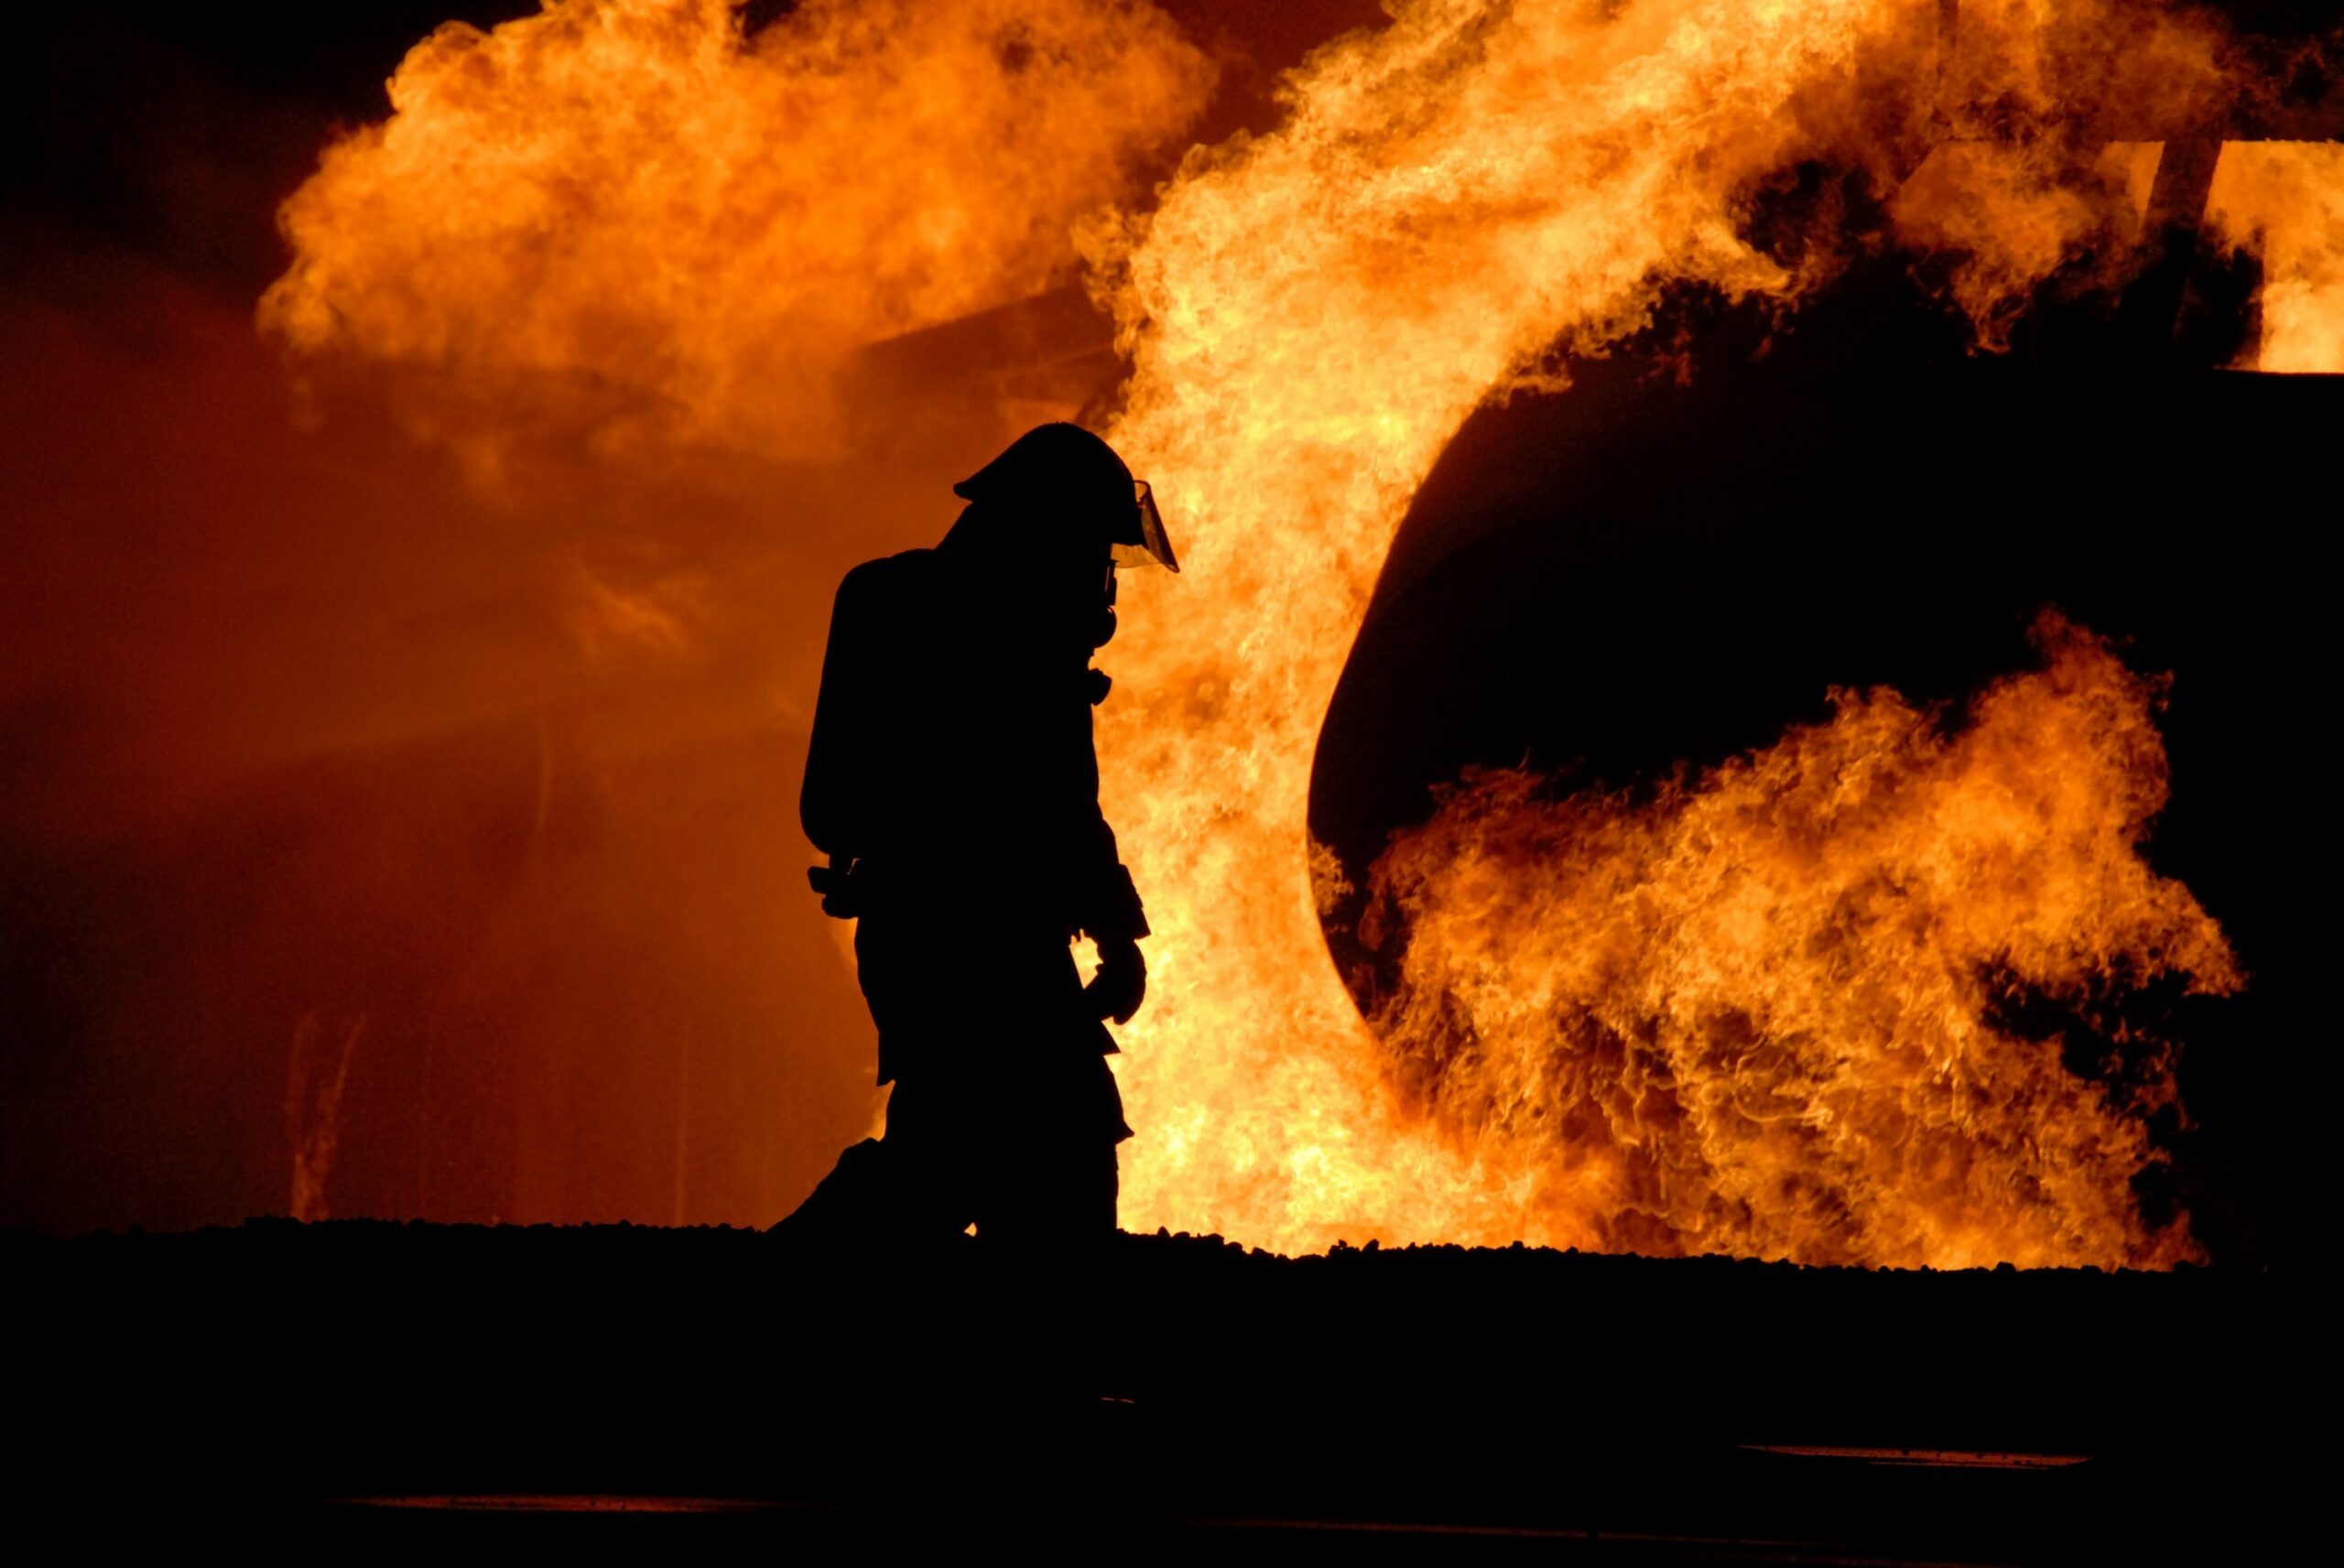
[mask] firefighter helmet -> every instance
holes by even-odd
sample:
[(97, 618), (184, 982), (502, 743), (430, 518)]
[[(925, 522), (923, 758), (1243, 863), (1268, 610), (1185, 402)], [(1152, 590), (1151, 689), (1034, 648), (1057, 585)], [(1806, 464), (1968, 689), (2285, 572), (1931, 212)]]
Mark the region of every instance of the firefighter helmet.
[(1027, 511), (1087, 532), (1096, 528), (1119, 565), (1159, 564), (1177, 573), (1179, 567), (1148, 483), (1134, 479), (1125, 463), (1102, 438), (1074, 425), (1061, 422), (1043, 425), (1026, 433), (975, 474), (953, 486), (955, 493), (969, 502)]

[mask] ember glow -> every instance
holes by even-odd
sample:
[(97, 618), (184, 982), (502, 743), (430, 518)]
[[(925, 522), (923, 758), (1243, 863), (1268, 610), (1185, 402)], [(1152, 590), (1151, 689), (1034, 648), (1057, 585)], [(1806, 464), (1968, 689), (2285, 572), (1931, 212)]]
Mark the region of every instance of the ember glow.
[[(1477, 406), (1522, 387), (1558, 390), (1556, 349), (1601, 352), (1685, 285), (1796, 306), (1846, 259), (1831, 224), (1763, 248), (1747, 235), (1753, 208), (1803, 164), (1882, 200), (1899, 244), (1945, 254), (1944, 292), (1991, 352), (2040, 284), (2121, 285), (2162, 154), (2149, 130), (2200, 124), (2226, 90), (2222, 38), (2187, 18), (2109, 3), (1963, 5), (1955, 35), (1937, 0), (1401, 1), (1389, 26), (1328, 43), (1287, 82), (1281, 126), (1191, 155), (1150, 203), (1104, 210), (1199, 112), (1211, 72), (1160, 12), (1115, 0), (806, 5), (750, 39), (720, 0), (572, 0), (488, 35), (450, 27), (418, 48), (393, 83), (395, 119), (339, 144), (284, 215), (296, 262), (262, 307), (263, 327), (289, 348), (456, 372), (464, 390), (423, 424), (457, 443), (560, 405), (614, 452), (699, 440), (794, 459), (829, 438), (830, 375), (858, 344), (1018, 298), (1074, 275), (1076, 243), (1132, 367), (1107, 433), (1162, 497), (1188, 570), (1130, 580), (1100, 738), (1108, 809), (1150, 906), (1152, 990), (1117, 1063), (1138, 1139), (1124, 1147), (1124, 1225), (1204, 1229), (1291, 1251), (1349, 1239), (1504, 1241), (1900, 1264), (2171, 1262), (2191, 1241), (2142, 1219), (2130, 1184), (2153, 1157), (2141, 1115), (2172, 1100), (2170, 1041), (2134, 1051), (2121, 1086), (2077, 1076), (2052, 1043), (1998, 1025), (1999, 985), (2062, 996), (2174, 974), (2217, 993), (2241, 980), (2213, 922), (2138, 855), (2165, 785), (2151, 686), (2081, 630), (2047, 629), (2045, 671), (2007, 679), (1951, 734), (1891, 692), (1842, 697), (1838, 719), (1648, 803), (1560, 799), (1512, 774), (1472, 781), (1376, 867), (1374, 887), (1403, 984), (1369, 1024), (1335, 975), (1318, 919), (1332, 865), (1304, 821), (1314, 740), (1397, 525), (1441, 449)], [(2335, 364), (2334, 170), (2317, 150), (2224, 165), (2214, 217), (2231, 243), (2267, 246), (2264, 369)], [(623, 603), (588, 584), (598, 635), (658, 641), (703, 595)]]

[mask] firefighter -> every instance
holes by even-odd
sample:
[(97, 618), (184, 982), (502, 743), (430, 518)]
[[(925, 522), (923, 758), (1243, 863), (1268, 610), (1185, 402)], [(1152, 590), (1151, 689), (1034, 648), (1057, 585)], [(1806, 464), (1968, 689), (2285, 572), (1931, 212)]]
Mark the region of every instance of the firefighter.
[[(859, 979), (879, 1032), (878, 1082), (894, 1085), (884, 1137), (852, 1148), (787, 1228), (911, 1240), (974, 1228), (989, 1244), (1047, 1247), (1111, 1235), (1115, 1224), (1116, 1145), (1130, 1134), (1107, 1056), (1118, 1049), (1101, 1020), (1130, 1021), (1145, 995), (1145, 914), (1101, 808), (1091, 711), (1111, 685), (1091, 657), (1114, 633), (1117, 566), (1178, 568), (1149, 492), (1101, 438), (1069, 424), (1031, 430), (954, 491), (968, 505), (939, 546), (867, 563), (848, 573), (836, 596), (801, 800), (802, 825), (830, 862), (810, 874), (827, 914), (854, 920)], [(1086, 986), (1070, 946), (1079, 935), (1094, 943), (1101, 963)]]

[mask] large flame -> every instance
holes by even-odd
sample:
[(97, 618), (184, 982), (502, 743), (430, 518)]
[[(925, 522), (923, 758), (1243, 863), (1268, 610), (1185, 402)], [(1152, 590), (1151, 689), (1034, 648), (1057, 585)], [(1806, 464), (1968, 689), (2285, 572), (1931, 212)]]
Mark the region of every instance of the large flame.
[[(2056, 637), (2049, 671), (2000, 687), (1959, 738), (1883, 695), (1655, 807), (1542, 803), (1522, 781), (1481, 781), (1384, 864), (1380, 885), (1408, 944), (1380, 1040), (1336, 978), (1318, 926), (1305, 811), (1315, 736), (1401, 514), (1449, 438), (1481, 401), (1524, 384), (1557, 385), (1555, 346), (1601, 351), (1679, 284), (1787, 299), (1827, 283), (1850, 247), (1829, 216), (1756, 245), (1753, 213), (1816, 168), (1843, 208), (1887, 214), (1855, 242), (1958, 252), (1946, 286), (1990, 350), (2037, 285), (2064, 267), (2122, 275), (2156, 163), (2154, 135), (2204, 124), (2225, 86), (2221, 40), (2187, 15), (2100, 0), (1982, 0), (1953, 9), (1919, 0), (1394, 0), (1390, 26), (1328, 44), (1286, 84), (1287, 120), (1273, 134), (1194, 153), (1151, 208), (1086, 221), (1199, 106), (1208, 69), (1159, 12), (1127, 0), (813, 0), (750, 39), (722, 0), (559, 0), (532, 21), (437, 34), (399, 71), (392, 122), (341, 143), (285, 214), (297, 261), (262, 313), (288, 344), (533, 381), (624, 394), (615, 429), (800, 455), (820, 440), (830, 373), (853, 345), (1019, 297), (1065, 275), (1075, 224), (1134, 368), (1110, 435), (1164, 496), (1189, 570), (1132, 582), (1100, 735), (1110, 809), (1151, 908), (1153, 992), (1118, 1061), (1138, 1140), (1126, 1146), (1125, 1223), (1208, 1229), (1290, 1250), (1351, 1238), (1553, 1242), (1905, 1262), (2154, 1260), (2183, 1254), (2187, 1238), (2144, 1226), (2129, 1185), (2150, 1154), (2132, 1112), (2164, 1090), (2089, 1085), (2044, 1044), (1995, 1025), (1988, 974), (2051, 989), (2176, 968), (2213, 990), (2236, 983), (2218, 932), (2136, 853), (2163, 779), (2144, 687), (2083, 635)], [(2227, 222), (2277, 242), (2264, 363), (2324, 353), (2284, 288), (2328, 299), (2327, 243), (2266, 211), (2286, 168), (2229, 165)], [(1552, 1134), (1602, 1097), (1553, 1064), (1557, 1042), (1587, 1035), (1671, 1087), (1680, 1130)], [(1849, 942), (1862, 997), (1829, 995), (1824, 932)], [(1977, 903), (1921, 930), (1883, 912), (1892, 886), (1930, 910)], [(2032, 925), (1996, 946), (1990, 913), (2024, 898)], [(1581, 930), (1601, 887), (1640, 914)], [(648, 638), (667, 623), (633, 605), (602, 619)], [(1866, 811), (1828, 805), (1865, 780), (1880, 791)], [(2002, 150), (1929, 153), (1961, 138), (1996, 138)]]
[(263, 300), (262, 325), (298, 351), (339, 349), (454, 373), (468, 383), (534, 373), (528, 395), (494, 400), (495, 413), (540, 405), (560, 379), (581, 404), (599, 400), (604, 435), (717, 439), (788, 457), (821, 451), (832, 437), (831, 376), (861, 344), (1031, 295), (1072, 264), (1067, 232), (1077, 217), (1122, 194), (1141, 158), (1176, 135), (1203, 105), (1211, 69), (1157, 11), (1081, 0), (814, 0), (749, 38), (728, 0), (569, 0), (487, 33), (452, 22), (413, 49), (389, 84), (395, 116), (336, 143), (281, 216), (296, 263)]
[[(1192, 569), (1176, 584), (1135, 585), (1119, 698), (1103, 711), (1102, 752), (1111, 806), (1157, 926), (1155, 997), (1129, 1031), (1121, 1069), (1135, 1126), (1124, 1184), (1127, 1224), (1204, 1227), (1286, 1249), (1321, 1247), (1339, 1238), (1646, 1243), (1555, 1194), (1573, 1156), (1552, 1153), (1541, 1173), (1514, 1146), (1452, 1140), (1398, 1104), (1381, 1048), (1336, 978), (1316, 919), (1305, 811), (1313, 741), (1398, 518), (1444, 443), (1479, 402), (1514, 383), (1558, 340), (1597, 342), (1643, 320), (1666, 282), (1693, 278), (1729, 291), (1793, 289), (1793, 272), (1743, 241), (1735, 221), (1771, 173), (1810, 155), (1888, 165), (1923, 145), (1940, 77), (1935, 13), (1878, 0), (1647, 0), (1631, 6), (1427, 0), (1398, 7), (1390, 29), (1330, 46), (1293, 85), (1290, 120), (1276, 135), (1197, 164), (1130, 232), (1104, 243), (1136, 371), (1113, 436), (1182, 521)], [(1988, 1258), (2115, 1259), (2139, 1251), (2128, 1186), (2143, 1151), (2084, 1110), (2093, 1158), (2063, 1167), (2095, 1195), (1966, 1215), (1948, 1193), (1935, 1218), (1884, 1227), (1878, 1252), (1859, 1219), (1830, 1236), (1788, 1214), (1736, 1227), (1691, 1218), (1668, 1244), (1748, 1247), (1787, 1255), (1949, 1263)], [(2038, 117), (2067, 81), (2149, 92), (2156, 84), (2087, 58), (2114, 12), (2075, 6), (1981, 8), (1955, 75)], [(2013, 1144), (2067, 1137), (2052, 1127), (2067, 1103), (2010, 1096), (1956, 1137)], [(2176, 93), (2202, 92), (2213, 49), (2160, 27), (2155, 51)], [(2026, 735), (2044, 770), (2069, 767), (2073, 732)], [(1914, 986), (1940, 985), (1962, 955), (1909, 953)], [(1782, 1197), (1754, 1168), (1731, 1191), (1762, 1206)], [(1861, 1054), (1887, 1044), (1871, 1030), (1817, 1047)], [(2129, 838), (2102, 848), (2132, 865)]]
[[(1598, 795), (1542, 803), (1537, 780), (1511, 771), (1476, 779), (1387, 852), (1373, 873), (1379, 937), (1405, 941), (1398, 984), (1377, 1020), (1412, 1096), (1520, 1184), (1527, 1230), (1584, 1247), (1906, 1264), (2170, 1261), (2188, 1246), (2176, 1230), (2145, 1231), (2122, 1175), (2153, 1162), (2140, 1111), (2171, 1103), (2170, 1042), (2135, 1023), (2084, 1023), (2109, 997), (2172, 973), (2199, 990), (2234, 990), (2240, 979), (2219, 931), (2182, 886), (2152, 874), (2136, 849), (2165, 794), (2163, 748), (2150, 719), (2156, 692), (2089, 636), (2052, 620), (2040, 629), (2050, 667), (1995, 685), (1952, 737), (1892, 692), (1835, 694), (1838, 717), (1641, 806)], [(2056, 999), (2069, 1028), (2122, 1041), (2111, 1084), (2070, 1072), (2058, 1034), (2028, 1039), (1997, 1018), (2014, 993)]]

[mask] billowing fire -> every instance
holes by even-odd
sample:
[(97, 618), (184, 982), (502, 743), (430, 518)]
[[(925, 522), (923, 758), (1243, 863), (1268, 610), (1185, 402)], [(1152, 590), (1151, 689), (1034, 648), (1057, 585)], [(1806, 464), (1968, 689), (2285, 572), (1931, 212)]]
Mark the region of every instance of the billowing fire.
[[(2124, 105), (2062, 98), (2063, 91), (2139, 94), (2135, 106), (2193, 112), (2216, 81), (2217, 39), (2173, 22), (2091, 6), (1965, 8), (1955, 68), (1941, 71), (1935, 11), (1866, 0), (1768, 5), (1689, 0), (1613, 7), (1440, 2), (1399, 7), (1392, 28), (1330, 47), (1294, 85), (1291, 119), (1277, 135), (1199, 165), (1107, 246), (1136, 370), (1114, 438), (1186, 522), (1193, 569), (1178, 585), (1135, 585), (1129, 643), (1113, 650), (1131, 696), (1101, 719), (1111, 810), (1153, 901), (1158, 987), (1123, 1061), (1138, 1141), (1126, 1175), (1127, 1223), (1202, 1226), (1292, 1249), (1345, 1237), (1737, 1249), (1778, 1256), (1951, 1263), (2005, 1258), (2113, 1260), (2148, 1255), (2129, 1193), (2143, 1144), (2081, 1084), (2056, 1097), (2010, 1091), (1926, 1119), (1904, 1092), (1904, 1053), (1937, 1051), (1947, 1087), (2047, 1070), (2043, 1047), (2011, 1044), (2032, 1067), (1957, 1068), (1945, 1042), (1991, 1054), (1999, 1042), (1974, 1005), (1930, 1045), (1887, 1021), (1778, 1016), (1718, 970), (1753, 955), (1677, 949), (1628, 903), (1585, 929), (1519, 864), (1523, 916), (1564, 920), (1537, 941), (1597, 963), (1612, 943), (1655, 943), (1612, 1030), (1682, 1018), (1691, 1063), (1773, 1051), (1875, 1056), (1799, 1106), (1807, 1136), (1829, 1119), (1881, 1171), (1911, 1161), (1894, 1217), (1729, 1134), (1628, 1132), (1647, 1169), (1682, 1162), (1684, 1180), (1643, 1190), (1624, 1168), (1610, 1189), (1596, 1169), (1618, 1149), (1506, 1125), (1479, 1098), (1531, 1110), (1548, 1088), (1441, 1084), (1445, 1126), (1410, 1113), (1386, 1065), (1434, 1060), (1470, 1024), (1434, 1005), (1452, 977), (1481, 1005), (1546, 1013), (1479, 1057), (1492, 1073), (1546, 1071), (1571, 1022), (1539, 1003), (1559, 981), (1501, 961), (1451, 972), (1453, 929), (1429, 920), (1417, 979), (1380, 1046), (1334, 976), (1318, 927), (1304, 814), (1313, 740), (1394, 528), (1441, 447), (1477, 403), (1517, 382), (1557, 340), (1597, 343), (1643, 320), (1667, 281), (1788, 293), (1807, 280), (1741, 238), (1735, 218), (1777, 169), (1818, 156), (1886, 175), (1920, 161), (1944, 91), (1999, 104), (2002, 117), (2091, 119)], [(1973, 223), (1969, 235), (2013, 234), (1973, 302), (1985, 316), (2129, 200), (2132, 162), (2092, 150), (2095, 181), (2041, 225)], [(1463, 813), (1527, 843), (1559, 819), (1518, 799), (1510, 830), (1489, 820), (1507, 798), (1470, 792), (1384, 870), (1430, 916), (1464, 892), (1430, 865)], [(2133, 747), (2119, 768), (2095, 764), (2085, 730), (2023, 730), (2035, 768), (2106, 781), (2137, 802), (2158, 770)], [(2229, 983), (2219, 942), (2192, 911), (2117, 919), (2106, 962), (2141, 967), (2175, 919), (2198, 933), (2208, 983)], [(2033, 1143), (2054, 1149), (2046, 1169), (1987, 1177), (2061, 1188), (2056, 1196), (1980, 1199), (1951, 1166)], [(1885, 701), (1735, 777), (1732, 790), (1793, 786), (1790, 760), (1898, 726)], [(1915, 1001), (1982, 957), (1921, 939), (1884, 960)], [(2134, 827), (2030, 874), (2148, 880), (2133, 857)], [(1957, 768), (1915, 810), (1991, 815), (1993, 778)], [(2110, 918), (2083, 887), (2043, 887), (2045, 907)], [(1688, 941), (1764, 943), (1720, 910)], [(2094, 54), (2126, 27), (2146, 75)], [(1720, 1083), (1672, 1086), (1692, 1105), (1749, 1070), (1728, 1065)], [(1829, 877), (1817, 865), (1797, 896), (1829, 901)], [(1706, 1159), (1732, 1169), (1712, 1187), (1690, 1170)], [(2081, 925), (2056, 938), (2091, 951)], [(1918, 1142), (1887, 1128), (1911, 1116)]]
[(2152, 874), (2135, 851), (2166, 793), (2154, 688), (2093, 639), (2052, 617), (2037, 629), (2049, 667), (1992, 687), (1954, 735), (1891, 692), (1836, 693), (1837, 717), (1640, 806), (1600, 794), (1543, 802), (1537, 780), (1514, 771), (1471, 780), (1375, 867), (1373, 915), (1404, 944), (1398, 983), (1376, 1019), (1406, 1093), (1521, 1193), (1524, 1230), (1586, 1248), (1915, 1264), (2169, 1261), (2188, 1249), (2185, 1236), (2144, 1233), (2129, 1192), (2109, 1176), (2151, 1163), (2140, 1112), (2171, 1103), (2171, 1042), (2127, 1022), (2104, 1022), (2112, 1081), (2088, 1081), (2062, 1061), (2075, 1041), (2023, 1037), (1997, 1013), (2017, 993), (2056, 999), (2074, 1030), (2117, 993), (2173, 974), (2205, 990), (2232, 990), (2240, 979), (2219, 931), (2182, 886)]
[[(835, 437), (830, 378), (855, 347), (1033, 294), (1070, 267), (1065, 233), (1077, 217), (1123, 193), (1135, 162), (1181, 131), (1204, 103), (1212, 70), (1156, 11), (1074, 0), (816, 1), (747, 39), (728, 0), (574, 0), (487, 33), (451, 23), (413, 49), (389, 86), (396, 116), (338, 143), (281, 216), (297, 261), (262, 302), (262, 326), (298, 351), (341, 350), (453, 373), (466, 391), (487, 390), (495, 425), (557, 395), (596, 422), (606, 444), (711, 438), (791, 458), (822, 451)], [(431, 421), (444, 438), (477, 437), (477, 407)]]
[[(2095, 0), (1962, 5), (1955, 32), (1937, 0), (1405, 0), (1386, 27), (1329, 43), (1286, 85), (1288, 117), (1273, 134), (1193, 154), (1149, 208), (1089, 218), (1199, 107), (1209, 70), (1159, 12), (1121, 0), (810, 3), (749, 39), (721, 0), (572, 0), (487, 36), (450, 28), (418, 49), (394, 83), (395, 120), (338, 146), (285, 216), (298, 260), (262, 313), (286, 342), (650, 398), (613, 429), (801, 453), (827, 411), (821, 380), (853, 344), (1025, 295), (1070, 271), (1072, 226), (1134, 368), (1110, 433), (1176, 518), (1187, 572), (1132, 582), (1100, 737), (1109, 804), (1156, 925), (1151, 1003), (1124, 1034), (1126, 1226), (1206, 1228), (1289, 1250), (1351, 1239), (1509, 1241), (1903, 1263), (2166, 1261), (2189, 1252), (2187, 1233), (2144, 1223), (2130, 1184), (2152, 1157), (2140, 1113), (2171, 1098), (2169, 1042), (2133, 1043), (2120, 1074), (2088, 1079), (1997, 1013), (2013, 987), (2065, 998), (2170, 973), (2218, 992), (2240, 982), (2219, 932), (2137, 852), (2164, 786), (2152, 687), (2082, 631), (2049, 629), (2045, 672), (2005, 681), (1951, 734), (1889, 692), (1842, 698), (1839, 719), (1648, 803), (1552, 799), (1512, 774), (1469, 783), (1374, 872), (1398, 986), (1370, 1028), (1328, 961), (1305, 815), (1312, 743), (1395, 527), (1446, 441), (1484, 399), (1558, 381), (1555, 347), (1600, 352), (1684, 284), (1785, 302), (1828, 283), (1850, 245), (1828, 213), (1792, 242), (1753, 243), (1749, 215), (1802, 164), (1886, 213), (1896, 243), (1959, 250), (1946, 287), (1990, 350), (2036, 285), (2063, 268), (2105, 287), (2128, 270), (2164, 135), (2203, 124), (2225, 92), (2224, 40), (2188, 17)], [(2314, 149), (2294, 161), (2225, 164), (2223, 233), (2273, 243), (2263, 365), (2333, 363), (2334, 211), (2285, 182), (2338, 182)]]

